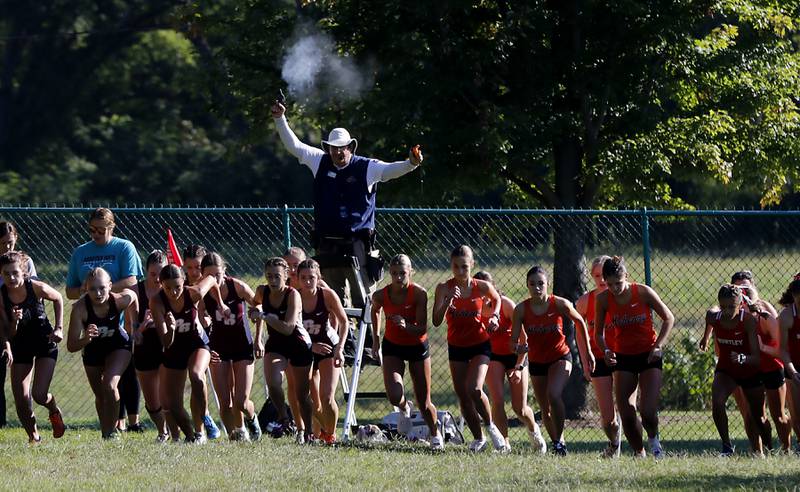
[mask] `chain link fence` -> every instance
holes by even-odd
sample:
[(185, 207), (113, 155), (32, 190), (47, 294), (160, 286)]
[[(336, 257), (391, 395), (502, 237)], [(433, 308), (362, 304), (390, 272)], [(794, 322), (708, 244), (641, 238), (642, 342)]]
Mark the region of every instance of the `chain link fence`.
[[(704, 312), (715, 303), (717, 288), (739, 270), (751, 269), (762, 298), (775, 304), (791, 278), (800, 267), (800, 247), (795, 239), (800, 231), (800, 212), (720, 211), (687, 212), (634, 210), (628, 211), (378, 209), (378, 246), (387, 259), (400, 252), (410, 255), (414, 264), (414, 281), (428, 290), (431, 308), (436, 284), (450, 278), (449, 253), (456, 244), (469, 244), (475, 252), (476, 269), (491, 272), (499, 289), (517, 303), (527, 297), (524, 274), (533, 264), (541, 264), (552, 277), (556, 261), (588, 263), (599, 254), (625, 255), (631, 280), (652, 285), (676, 316), (675, 328), (665, 350), (664, 381), (661, 404), (661, 439), (678, 449), (709, 445), (718, 439), (709, 413), (714, 361), (712, 353), (700, 353), (696, 347), (704, 329)], [(165, 228), (170, 227), (180, 248), (196, 242), (221, 253), (229, 264), (229, 274), (246, 280), (253, 287), (263, 282), (263, 259), (281, 254), (290, 244), (309, 251), (313, 220), (311, 208), (207, 208), (116, 208), (117, 226), (114, 234), (134, 242), (143, 260), (152, 249), (165, 249)], [(40, 278), (63, 291), (68, 261), (75, 247), (89, 240), (87, 225), (89, 208), (6, 208), (0, 209), (0, 218), (14, 222), (21, 233), (18, 247), (33, 257)], [(94, 423), (97, 417), (79, 354), (68, 354), (63, 343), (52, 386), (68, 423)], [(599, 449), (605, 441), (591, 388), (580, 382), (580, 368), (574, 367), (574, 383), (569, 385), (564, 398), (574, 406), (586, 397), (586, 406), (567, 423), (566, 440)], [(440, 408), (459, 414), (447, 363), (446, 326), (430, 327), (433, 401)], [(361, 420), (376, 420), (392, 410), (387, 401), (359, 401), (356, 416)], [(363, 369), (359, 391), (380, 391), (383, 385), (379, 367), (367, 366)], [(252, 397), (259, 407), (265, 399), (262, 365), (258, 360)], [(731, 405), (730, 418), (733, 438), (744, 439), (741, 420)], [(10, 422), (16, 420), (9, 384), (4, 385)], [(511, 440), (525, 440), (524, 428), (511, 427)], [(588, 272), (583, 267), (583, 284), (591, 284)], [(535, 412), (538, 408), (530, 391), (529, 401)], [(340, 419), (345, 409), (340, 390)], [(407, 394), (411, 396), (410, 380), (406, 376)], [(569, 249), (572, 256), (564, 259), (563, 249)], [(507, 414), (513, 416), (509, 400)], [(65, 311), (65, 327), (70, 308)]]

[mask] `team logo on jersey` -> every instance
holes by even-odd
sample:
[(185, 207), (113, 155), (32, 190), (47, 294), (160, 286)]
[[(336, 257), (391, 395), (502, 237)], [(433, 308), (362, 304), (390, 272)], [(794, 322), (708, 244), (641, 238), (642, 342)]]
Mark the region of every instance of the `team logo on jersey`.
[(314, 336), (319, 335), (321, 328), (321, 324), (315, 323), (313, 319), (307, 319), (303, 321), (303, 326), (309, 335)]
[(230, 326), (235, 325), (236, 321), (236, 315), (232, 310), (228, 316), (224, 316), (221, 310), (218, 308), (215, 314), (215, 318), (217, 322), (222, 322), (226, 326)]
[(191, 330), (194, 323), (190, 321), (187, 321), (181, 318), (176, 319), (175, 331), (178, 333), (186, 333)]
[(540, 334), (538, 335), (544, 334), (553, 333), (561, 330), (557, 324), (552, 325), (529, 325), (524, 327), (527, 334), (531, 335)]
[(108, 338), (113, 337), (116, 332), (116, 329), (107, 327), (108, 326), (98, 326), (98, 337), (96, 338)]
[(718, 343), (722, 345), (739, 346), (743, 346), (744, 344), (744, 340), (730, 339), (717, 338)]

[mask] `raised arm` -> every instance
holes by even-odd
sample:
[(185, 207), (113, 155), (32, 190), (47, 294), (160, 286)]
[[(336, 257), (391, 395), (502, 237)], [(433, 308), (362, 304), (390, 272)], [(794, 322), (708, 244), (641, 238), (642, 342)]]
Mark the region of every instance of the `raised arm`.
[(300, 163), (309, 167), (314, 175), (316, 175), (321, 159), (324, 154), (323, 150), (306, 144), (301, 142), (289, 126), (285, 116), (285, 107), (281, 104), (276, 102), (271, 109), (272, 116), (279, 136), (282, 143), (288, 152), (298, 159)]

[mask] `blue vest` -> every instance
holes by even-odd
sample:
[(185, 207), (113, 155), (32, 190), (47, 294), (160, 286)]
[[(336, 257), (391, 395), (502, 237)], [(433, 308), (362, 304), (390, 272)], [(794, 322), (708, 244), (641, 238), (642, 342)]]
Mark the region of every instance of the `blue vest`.
[(317, 239), (328, 236), (339, 237), (351, 237), (354, 232), (366, 229), (375, 229), (375, 217), (377, 182), (371, 192), (367, 188), (367, 171), (370, 159), (352, 155), (349, 165), (340, 170), (336, 168), (329, 154), (324, 154), (314, 180), (314, 192), (313, 196), (315, 231)]

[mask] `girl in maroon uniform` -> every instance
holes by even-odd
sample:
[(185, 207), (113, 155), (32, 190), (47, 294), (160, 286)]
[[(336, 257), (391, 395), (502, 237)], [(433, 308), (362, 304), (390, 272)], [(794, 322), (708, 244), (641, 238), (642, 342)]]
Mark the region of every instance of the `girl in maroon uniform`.
[[(206, 294), (210, 291), (214, 292), (215, 299), (222, 299), (216, 281), (213, 277), (205, 277), (195, 286), (185, 286), (185, 272), (174, 264), (164, 266), (159, 275), (161, 289), (150, 301), (150, 307), (156, 329), (160, 336), (164, 350), (160, 372), (160, 394), (165, 413), (173, 418), (189, 442), (203, 443), (207, 440), (203, 432), (203, 419), (207, 403), (207, 389), (205, 376), (210, 360), (210, 352), (208, 346), (208, 339), (198, 320), (198, 305)], [(183, 405), (184, 389), (187, 373), (191, 384), (191, 419)], [(231, 312), (224, 303), (219, 302), (224, 316)]]
[[(64, 434), (65, 428), (60, 410), (53, 395), (49, 391), (58, 355), (57, 345), (63, 338), (62, 322), (63, 312), (63, 297), (48, 284), (30, 279), (28, 270), (29, 258), (23, 252), (9, 251), (0, 256), (0, 270), (4, 284), (0, 288), (0, 320), (6, 331), (2, 351), (11, 365), (11, 384), (18, 417), (32, 444), (41, 441), (31, 401), (48, 408), (54, 437), (59, 438)], [(52, 301), (56, 323), (55, 328), (49, 323), (44, 307), (44, 300)]]
[(569, 317), (576, 326), (577, 342), (582, 362), (591, 372), (594, 368), (594, 359), (588, 347), (588, 334), (585, 322), (577, 312), (570, 301), (548, 293), (548, 278), (543, 268), (535, 265), (527, 272), (526, 282), (530, 297), (516, 306), (513, 313), (513, 325), (510, 343), (512, 348), (518, 348), (520, 334), (524, 330), (527, 336), (527, 344), (529, 363), (529, 370), (532, 380), (534, 393), (542, 411), (542, 420), (552, 441), (554, 453), (564, 457), (567, 453), (564, 437), (565, 408), (562, 398), (562, 393), (571, 372), (572, 364), (572, 357), (563, 328), (563, 318)]
[[(715, 425), (722, 441), (722, 456), (729, 456), (733, 454), (733, 447), (730, 441), (726, 408), (727, 399), (737, 387), (742, 389), (749, 406), (753, 426), (761, 432), (763, 425), (763, 413), (764, 397), (763, 386), (759, 377), (760, 355), (758, 344), (756, 319), (742, 308), (742, 291), (738, 286), (727, 284), (721, 287), (718, 293), (719, 307), (710, 309), (706, 315), (706, 324), (711, 327), (719, 353), (712, 389), (712, 412)], [(759, 432), (749, 438), (754, 453), (761, 455), (763, 450)]]
[[(320, 272), (319, 265), (316, 261), (309, 259), (299, 263), (297, 274), (300, 286), (303, 324), (311, 338), (314, 361), (312, 396), (320, 426), (320, 439), (327, 444), (332, 444), (336, 441), (335, 430), (338, 418), (338, 406), (335, 400), (335, 393), (338, 385), (339, 373), (344, 362), (343, 347), (348, 326), (345, 311), (336, 293), (331, 289), (319, 286)], [(331, 314), (336, 323), (330, 322)]]
[[(529, 438), (534, 448), (543, 455), (547, 452), (547, 446), (527, 400), (529, 377), (527, 369), (527, 353), (514, 351), (511, 346), (512, 320), (515, 303), (499, 291), (501, 306), (498, 328), (490, 333), (491, 353), (486, 382), (488, 386), (493, 420), (505, 439), (507, 452), (511, 449), (508, 434), (508, 420), (505, 409), (505, 396), (504, 385), (507, 378), (510, 387), (512, 407), (517, 416), (527, 428)], [(484, 299), (482, 314), (483, 323), (487, 324), (495, 309), (490, 299)], [(475, 274), (474, 278), (489, 282), (497, 289), (490, 272), (480, 271)], [(520, 336), (521, 345), (527, 345), (527, 336), (523, 331)]]
[[(595, 314), (595, 300), (598, 293), (606, 291), (607, 287), (602, 275), (602, 267), (604, 262), (611, 258), (603, 254), (592, 261), (590, 272), (595, 288), (581, 296), (576, 302), (575, 307), (579, 314), (586, 320), (591, 350), (595, 360), (595, 370), (589, 374), (600, 413), (601, 425), (609, 441), (603, 452), (603, 457), (620, 457), (621, 435), (619, 421), (614, 404), (613, 389), (613, 369), (605, 363), (603, 351), (598, 347), (596, 339)], [(606, 343), (613, 351), (615, 347), (613, 330), (607, 328), (605, 336)], [(611, 320), (606, 315), (606, 324)], [(584, 366), (584, 376), (588, 368)]]
[[(436, 409), (431, 401), (430, 382), (431, 375), (429, 347), (427, 333), (427, 291), (411, 281), (413, 269), (408, 255), (401, 254), (394, 257), (390, 262), (391, 284), (373, 293), (372, 300), (373, 354), (382, 354), (382, 365), (384, 381), (387, 396), (392, 405), (399, 408), (402, 416), (397, 429), (402, 434), (408, 433), (410, 427), (411, 403), (406, 399), (403, 378), (407, 361), (420, 412), (430, 431), (432, 450), (443, 450), (444, 442), (439, 432)], [(385, 314), (386, 321), (384, 337), (381, 344), (380, 331), (381, 311)]]
[[(655, 291), (648, 286), (629, 282), (623, 257), (614, 257), (604, 262), (602, 272), (608, 288), (595, 297), (595, 335), (598, 346), (603, 350), (606, 364), (614, 367), (614, 384), (615, 398), (624, 433), (636, 456), (645, 457), (642, 432), (642, 425), (648, 434), (648, 441), (652, 455), (659, 460), (664, 456), (658, 433), (658, 409), (662, 379), (663, 347), (674, 324), (674, 316)], [(605, 342), (605, 331), (614, 330), (615, 345), (613, 349)], [(656, 334), (651, 311), (655, 311), (662, 321), (660, 331)], [(640, 421), (637, 415), (637, 386), (639, 394), (639, 405)], [(610, 320), (606, 324), (607, 314)]]
[[(278, 413), (278, 424), (285, 429), (291, 428), (283, 388), (283, 378), (285, 373), (290, 402), (294, 401), (297, 409), (292, 407), (296, 428), (296, 440), (300, 445), (313, 439), (311, 389), (313, 355), (310, 336), (304, 327), (301, 313), (302, 303), (299, 292), (287, 284), (289, 266), (284, 258), (269, 258), (265, 263), (265, 277), (268, 283), (257, 287), (254, 302), (262, 308), (251, 312), (256, 324), (256, 339), (255, 356), (259, 358), (264, 357), (264, 374), (269, 396)], [(265, 346), (262, 336), (262, 326), (267, 325), (267, 340)]]
[(130, 363), (132, 346), (131, 342), (132, 324), (138, 318), (137, 295), (127, 288), (118, 293), (111, 292), (111, 278), (105, 270), (99, 267), (93, 269), (87, 276), (85, 282), (86, 292), (72, 307), (67, 343), (67, 347), (70, 352), (83, 351), (82, 358), (87, 377), (94, 395), (103, 439), (109, 439), (118, 437), (116, 426), (119, 412), (120, 398), (118, 387), (121, 376)]
[[(787, 289), (783, 294), (779, 302), (783, 307), (778, 317), (781, 338), (780, 345), (782, 357), (784, 364), (786, 375), (790, 382), (789, 387), (789, 405), (793, 430), (800, 441), (800, 374), (798, 370), (800, 366), (800, 272), (798, 272), (790, 283)], [(796, 450), (800, 453), (800, 442)]]
[(211, 320), (210, 340), (209, 344), (212, 356), (211, 373), (215, 391), (219, 399), (221, 416), (232, 440), (258, 440), (262, 433), (257, 419), (254, 405), (250, 398), (253, 379), (254, 365), (253, 340), (246, 311), (246, 304), (255, 306), (254, 293), (248, 285), (240, 280), (226, 275), (226, 266), (224, 260), (218, 253), (211, 252), (204, 256), (201, 266), (202, 274), (214, 278), (230, 314), (224, 315), (212, 295), (206, 294), (203, 299), (204, 307)]
[(159, 368), (161, 364), (163, 348), (158, 334), (155, 328), (149, 306), (149, 299), (157, 294), (161, 287), (159, 279), (159, 273), (167, 263), (167, 256), (163, 251), (155, 250), (148, 257), (145, 264), (145, 278), (138, 283), (136, 288), (139, 302), (138, 313), (138, 325), (133, 334), (134, 346), (133, 361), (145, 401), (145, 407), (158, 432), (157, 440), (164, 443), (169, 437), (168, 431), (159, 394)]

